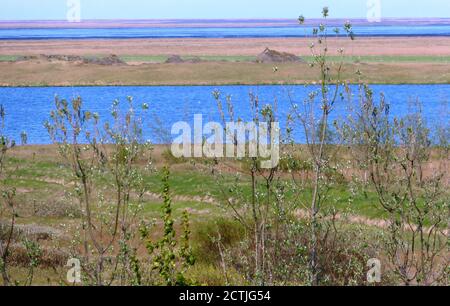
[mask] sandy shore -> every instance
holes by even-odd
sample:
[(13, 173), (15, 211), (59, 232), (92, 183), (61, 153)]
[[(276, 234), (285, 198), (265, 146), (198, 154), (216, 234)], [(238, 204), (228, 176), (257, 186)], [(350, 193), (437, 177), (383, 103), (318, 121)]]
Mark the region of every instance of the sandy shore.
[[(126, 55), (169, 55), (173, 54), (184, 55), (246, 56), (255, 56), (262, 52), (266, 47), (299, 55), (310, 55), (309, 45), (311, 38), (256, 38), (254, 39), (142, 39), (114, 40), (54, 40), (0, 41), (0, 55), (58, 54), (89, 55), (105, 55), (109, 54)], [(346, 53), (351, 56), (380, 55), (393, 55), (450, 56), (450, 37), (416, 37), (412, 38), (359, 38), (354, 41), (342, 38), (329, 40), (331, 54), (337, 54), (337, 50), (342, 47), (346, 49)]]

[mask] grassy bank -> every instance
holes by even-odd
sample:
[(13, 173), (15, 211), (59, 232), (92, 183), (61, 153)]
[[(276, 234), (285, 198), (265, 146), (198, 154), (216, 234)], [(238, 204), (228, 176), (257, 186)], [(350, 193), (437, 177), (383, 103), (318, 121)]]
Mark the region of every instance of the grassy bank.
[[(249, 62), (219, 61), (210, 61), (195, 63), (161, 64), (163, 63), (133, 65), (109, 66), (63, 62), (51, 62), (25, 61), (23, 62), (0, 62), (0, 86), (78, 86), (113, 85), (225, 85), (251, 84), (301, 84), (317, 81), (317, 69), (311, 69), (307, 63), (261, 64)], [(344, 66), (343, 79), (357, 83), (358, 77), (355, 73), (358, 69), (364, 74), (363, 79), (367, 82), (373, 84), (450, 84), (450, 64), (445, 62), (375, 62), (375, 57), (373, 62), (347, 62)], [(273, 71), (276, 65), (277, 70)]]
[[(66, 260), (65, 256), (77, 241), (74, 237), (82, 217), (82, 210), (72, 194), (74, 186), (69, 165), (60, 158), (56, 146), (22, 146), (14, 148), (6, 162), (5, 167), (14, 170), (3, 183), (7, 187), (16, 187), (16, 227), (29, 235), (40, 235), (43, 252), (43, 258), (35, 272), (35, 283), (43, 285), (65, 283), (66, 270), (64, 267)], [(223, 285), (229, 283), (240, 285), (248, 284), (243, 275), (230, 268), (225, 279), (221, 267), (221, 254), (213, 238), (220, 234), (222, 246), (230, 250), (237, 249), (244, 239), (245, 231), (235, 218), (231, 209), (227, 206), (222, 193), (223, 189), (234, 188), (236, 181), (233, 173), (223, 168), (224, 174), (219, 181), (212, 174), (202, 159), (186, 160), (175, 159), (168, 153), (165, 146), (155, 146), (153, 152), (154, 165), (158, 170), (164, 165), (170, 165), (171, 171), (170, 187), (172, 198), (172, 214), (177, 222), (182, 218), (183, 212), (187, 210), (190, 214), (193, 251), (198, 260), (195, 266), (186, 271), (186, 275), (203, 285)], [(378, 199), (374, 190), (368, 189), (363, 193), (359, 191), (355, 193), (350, 191), (346, 181), (338, 178), (329, 195), (334, 199), (333, 205), (340, 217), (335, 225), (342, 231), (355, 239), (363, 238), (377, 243), (382, 236), (387, 234), (385, 216), (378, 204)], [(149, 172), (143, 179), (150, 190), (145, 196), (138, 216), (146, 222), (155, 222), (154, 233), (156, 237), (161, 233), (158, 228), (162, 211), (162, 200), (159, 196), (162, 188), (162, 176), (160, 172)], [(14, 259), (11, 268), (11, 272), (17, 280), (27, 277), (21, 252), (21, 248), (13, 249)], [(245, 171), (245, 164), (236, 163), (235, 167), (242, 170), (239, 186), (242, 196), (251, 198), (250, 178)], [(285, 193), (286, 200), (302, 203), (311, 201), (311, 189), (303, 189), (299, 197), (287, 189)], [(300, 204), (298, 217), (299, 227), (304, 226), (303, 208)], [(146, 258), (145, 248), (138, 248), (137, 253), (140, 258)], [(2, 211), (0, 215), (0, 222), (8, 222), (8, 215)], [(289, 181), (291, 176), (287, 173), (280, 179)], [(351, 241), (352, 249), (355, 244), (365, 240)], [(299, 231), (300, 236), (305, 234), (304, 229)]]
[[(9, 169), (15, 169), (12, 175), (6, 179), (5, 184), (18, 188), (20, 196), (19, 200), (20, 210), (19, 218), (22, 222), (29, 223), (35, 221), (51, 224), (58, 223), (57, 218), (29, 218), (33, 213), (33, 207), (39, 209), (39, 205), (51, 205), (58, 198), (61, 204), (66, 200), (60, 196), (66, 190), (72, 188), (69, 164), (65, 164), (58, 153), (57, 147), (53, 145), (28, 145), (14, 148), (6, 164)], [(206, 162), (208, 160), (198, 159), (175, 159), (169, 152), (168, 146), (162, 145), (157, 145), (152, 148), (154, 165), (157, 169), (169, 164), (172, 168), (171, 189), (174, 199), (175, 216), (180, 216), (182, 211), (188, 207), (194, 210), (193, 216), (198, 218), (223, 216), (222, 203), (221, 199), (223, 188), (231, 187), (235, 182), (234, 171), (223, 170), (225, 174), (220, 182), (211, 174)], [(337, 184), (329, 191), (332, 198), (337, 199), (335, 204), (339, 212), (343, 213), (348, 212), (371, 219), (384, 218), (383, 210), (378, 207), (378, 199), (374, 190), (368, 190), (363, 194), (353, 194), (346, 188), (353, 172), (350, 167), (343, 175), (335, 178)], [(161, 190), (161, 175), (157, 173), (150, 173), (143, 178), (153, 194), (159, 194)], [(149, 195), (144, 212), (148, 218), (157, 217), (160, 211), (160, 200)], [(299, 202), (309, 202), (312, 195), (310, 189), (305, 189), (299, 198), (287, 190), (285, 196), (289, 199), (302, 200)], [(243, 174), (240, 184), (244, 195), (251, 197), (250, 175)], [(233, 163), (233, 168), (247, 174), (246, 163)], [(291, 175), (287, 173), (282, 178), (287, 182), (291, 179)], [(348, 158), (344, 150), (340, 153), (342, 159)], [(305, 150), (304, 146), (298, 145), (299, 150)]]

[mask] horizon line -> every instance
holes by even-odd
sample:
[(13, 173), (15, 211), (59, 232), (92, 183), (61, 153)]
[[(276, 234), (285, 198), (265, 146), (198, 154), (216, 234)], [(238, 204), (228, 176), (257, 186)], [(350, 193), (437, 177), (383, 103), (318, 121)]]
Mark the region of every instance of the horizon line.
[[(260, 18), (109, 18), (83, 19), (78, 23), (100, 21), (291, 21), (293, 22), (297, 20), (296, 18), (265, 18)], [(423, 21), (432, 20), (450, 20), (450, 17), (386, 17), (381, 19), (381, 21), (410, 20), (419, 20)], [(0, 19), (0, 22), (60, 22), (75, 23), (69, 21), (65, 19)], [(337, 17), (335, 18), (329, 18), (325, 19), (330, 21), (337, 20), (351, 20), (364, 21), (368, 22), (367, 17), (359, 17), (345, 18)], [(324, 20), (324, 18), (317, 17), (313, 18), (306, 18), (306, 22), (309, 20)]]

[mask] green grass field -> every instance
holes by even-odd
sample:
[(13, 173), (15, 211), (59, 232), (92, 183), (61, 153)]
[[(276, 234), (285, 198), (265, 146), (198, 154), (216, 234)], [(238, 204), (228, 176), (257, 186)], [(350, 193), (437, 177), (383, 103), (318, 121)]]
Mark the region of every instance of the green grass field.
[(12, 55), (0, 55), (0, 62), (16, 61), (15, 60), (20, 56)]
[[(235, 186), (235, 176), (231, 174), (218, 178), (188, 165), (191, 162), (187, 161), (183, 164), (176, 164), (183, 169), (173, 171), (171, 178), (171, 191), (175, 197), (174, 206), (175, 211), (178, 217), (185, 208), (193, 209), (195, 217), (216, 217), (221, 215), (226, 207), (222, 191)], [(69, 169), (58, 161), (40, 160), (36, 154), (33, 158), (16, 157), (8, 159), (8, 167), (15, 169), (14, 173), (4, 181), (5, 185), (25, 190), (26, 192), (18, 194), (18, 199), (22, 204), (23, 216), (29, 216), (31, 207), (27, 206), (34, 202), (43, 203), (52, 199), (70, 189), (70, 174)], [(330, 190), (329, 197), (334, 199), (334, 204), (340, 213), (349, 213), (375, 219), (385, 217), (378, 205), (376, 194), (370, 190), (365, 194), (352, 195), (345, 185), (338, 186)], [(161, 190), (161, 174), (145, 175), (146, 184), (154, 194), (159, 194)], [(297, 199), (301, 203), (308, 203), (311, 198), (311, 190), (307, 188), (302, 190), (300, 196), (287, 190), (285, 195), (287, 199)], [(149, 200), (144, 206), (144, 213), (151, 217), (156, 217), (160, 211), (159, 201)], [(242, 176), (238, 184), (243, 196), (251, 199), (250, 177)], [(159, 163), (168, 163), (172, 162), (162, 157), (158, 157)], [(204, 198), (212, 199), (215, 203), (207, 203), (200, 200)], [(297, 209), (308, 209), (299, 205)], [(33, 146), (26, 149), (33, 150)], [(290, 180), (286, 177), (286, 183)]]
[[(222, 285), (226, 284), (243, 285), (249, 284), (243, 273), (230, 268), (225, 279), (221, 266), (221, 254), (215, 241), (220, 237), (223, 249), (244, 251), (250, 249), (243, 244), (248, 231), (236, 218), (235, 209), (241, 212), (252, 201), (251, 178), (248, 172), (248, 163), (244, 161), (226, 162), (235, 170), (229, 171), (225, 170), (219, 175), (213, 174), (204, 159), (176, 159), (169, 154), (166, 146), (154, 146), (153, 151), (153, 164), (157, 171), (146, 171), (143, 164), (137, 167), (143, 172), (142, 181), (148, 189), (139, 203), (134, 196), (129, 211), (136, 211), (138, 224), (150, 223), (153, 240), (161, 236), (163, 232), (163, 202), (160, 197), (163, 187), (163, 175), (160, 171), (165, 164), (171, 168), (169, 183), (172, 202), (171, 211), (177, 236), (183, 232), (180, 224), (184, 211), (189, 212), (192, 250), (197, 259), (196, 265), (186, 271), (186, 275), (203, 285)], [(35, 271), (35, 284), (65, 284), (64, 260), (56, 254), (67, 254), (71, 248), (78, 245), (77, 234), (83, 221), (83, 208), (78, 201), (74, 181), (69, 164), (61, 159), (55, 146), (19, 146), (12, 149), (4, 165), (8, 175), (2, 180), (3, 188), (15, 188), (16, 226), (29, 229), (24, 233), (43, 232), (55, 232), (57, 236), (43, 239), (40, 243), (45, 252), (41, 264)], [(388, 235), (387, 224), (382, 222), (388, 217), (381, 209), (375, 191), (371, 188), (350, 188), (351, 180), (335, 172), (332, 183), (321, 211), (333, 210), (338, 219), (333, 225), (340, 234), (345, 233), (350, 240), (338, 242), (347, 249), (338, 252), (353, 252), (354, 248), (359, 248), (380, 247), (382, 237)], [(280, 169), (276, 183), (283, 185), (283, 205), (290, 211), (288, 224), (294, 228), (293, 234), (305, 237), (309, 226), (307, 216), (312, 196), (311, 184), (306, 184), (301, 188), (295, 187), (289, 173)], [(115, 190), (110, 183), (115, 179), (111, 176), (99, 173), (93, 177), (95, 193), (94, 199), (104, 199), (96, 202), (91, 211), (98, 218), (107, 217), (111, 212), (109, 204), (114, 206)], [(27, 276), (23, 265), (24, 257), (20, 248), (14, 251), (14, 262), (10, 270), (15, 279), (23, 279)], [(139, 255), (142, 260), (148, 258), (143, 241), (135, 240), (139, 247)], [(257, 193), (264, 199), (265, 188), (262, 177), (258, 177)], [(231, 208), (228, 201), (236, 196), (240, 199), (240, 206)], [(8, 222), (7, 210), (0, 210), (0, 222)], [(305, 173), (310, 179), (312, 173)]]

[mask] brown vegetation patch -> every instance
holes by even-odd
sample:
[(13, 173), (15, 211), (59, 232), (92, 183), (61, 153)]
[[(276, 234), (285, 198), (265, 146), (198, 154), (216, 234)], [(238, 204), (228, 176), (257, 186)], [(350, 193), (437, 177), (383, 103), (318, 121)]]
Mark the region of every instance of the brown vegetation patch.
[[(33, 224), (21, 225), (17, 224), (14, 226), (14, 230), (12, 238), (15, 242), (24, 239), (28, 239), (37, 241), (42, 240), (52, 240), (55, 238), (59, 238), (63, 236), (62, 232), (52, 227), (44, 226)], [(9, 222), (0, 221), (0, 237), (3, 239), (9, 235), (10, 230), (11, 226)]]
[(34, 207), (34, 215), (40, 217), (69, 217), (74, 218), (81, 217), (82, 213), (79, 207), (74, 204), (67, 201), (55, 199), (51, 199), (48, 201), (37, 203)]
[[(52, 268), (65, 266), (69, 258), (69, 254), (59, 249), (51, 248), (42, 248), (42, 255), (39, 259), (39, 267), (44, 268)], [(30, 263), (30, 260), (25, 247), (21, 244), (15, 244), (11, 245), (10, 250), (9, 261), (13, 266), (17, 266), (28, 267)]]

